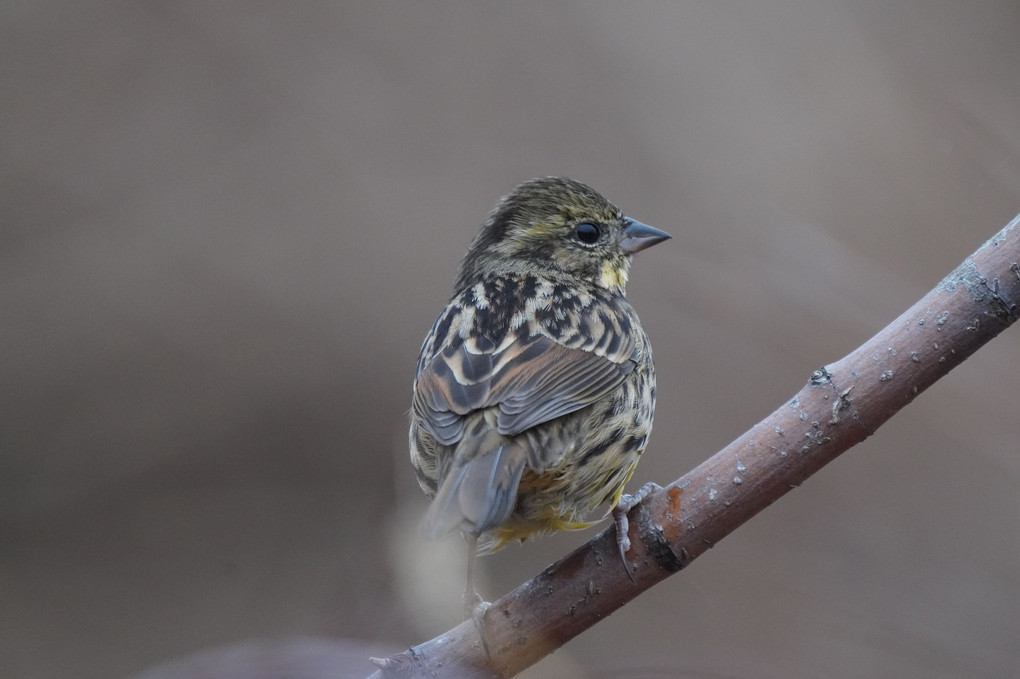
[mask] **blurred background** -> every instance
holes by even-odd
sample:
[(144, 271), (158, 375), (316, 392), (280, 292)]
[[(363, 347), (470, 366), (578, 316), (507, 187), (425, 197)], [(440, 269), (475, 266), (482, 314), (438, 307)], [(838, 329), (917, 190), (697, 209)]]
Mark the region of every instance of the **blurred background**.
[[(674, 239), (637, 257), (628, 292), (655, 346), (659, 377), (657, 429), (631, 485), (676, 478), (795, 394), (814, 368), (840, 358), (897, 316), (1020, 211), (1020, 5), (1012, 0), (866, 2), (845, 0), (724, 3), (57, 2), (0, 2), (0, 676), (29, 678), (216, 676), (210, 668), (285, 666), (293, 677), (360, 676), (371, 670), (364, 656), (398, 651), (443, 631), (459, 619), (464, 547), (458, 539), (422, 544), (413, 529), (426, 504), (407, 460), (406, 415), (419, 343), (450, 294), (455, 266), (491, 205), (516, 182), (561, 173), (594, 185), (633, 217), (672, 232)], [(1014, 329), (990, 344), (879, 431), (697, 561), (530, 670), (528, 677), (1005, 677), (1020, 673), (1020, 461), (1017, 438), (1020, 334)], [(482, 560), (482, 593), (495, 599), (595, 533), (554, 535)], [(299, 659), (352, 651), (321, 675)]]

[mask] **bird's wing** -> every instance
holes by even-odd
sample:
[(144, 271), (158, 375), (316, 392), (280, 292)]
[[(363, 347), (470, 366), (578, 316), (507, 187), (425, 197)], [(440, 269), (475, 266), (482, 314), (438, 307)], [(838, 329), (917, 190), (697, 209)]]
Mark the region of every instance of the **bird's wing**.
[[(613, 339), (615, 352), (599, 354), (584, 347), (568, 347), (540, 334), (528, 337), (507, 339), (498, 345), (488, 342), (476, 343), (470, 339), (452, 344), (439, 351), (423, 365), (415, 384), (414, 407), (438, 442), (450, 446), (463, 436), (464, 418), (472, 412), (498, 405), (497, 429), (500, 434), (513, 436), (542, 423), (586, 407), (616, 389), (633, 369), (634, 341), (627, 337)], [(605, 346), (604, 338), (590, 338), (586, 345)]]
[(415, 383), (414, 407), (423, 424), (441, 445), (456, 447), (447, 476), (442, 481), (422, 524), (426, 535), (438, 537), (457, 528), (477, 535), (505, 522), (515, 507), (518, 484), (526, 465), (538, 470), (563, 453), (563, 445), (553, 444), (535, 451), (532, 441), (510, 438), (540, 424), (586, 407), (616, 389), (636, 365), (628, 358), (617, 360), (579, 348), (569, 348), (539, 334), (525, 339), (514, 339), (488, 351), (479, 351), (479, 344), (469, 340), (446, 347), (425, 364)]

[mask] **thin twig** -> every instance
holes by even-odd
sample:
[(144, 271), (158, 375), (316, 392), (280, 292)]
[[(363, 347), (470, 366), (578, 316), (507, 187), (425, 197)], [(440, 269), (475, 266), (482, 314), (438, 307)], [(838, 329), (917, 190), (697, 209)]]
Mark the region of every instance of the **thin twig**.
[(703, 552), (847, 449), (867, 438), (896, 412), (1020, 317), (1020, 214), (903, 314), (847, 357), (814, 371), (801, 391), (742, 436), (684, 476), (647, 497), (630, 512), (633, 581), (620, 563), (613, 526), (494, 603), (483, 618), (488, 654), (471, 619), (437, 637), (386, 660), (372, 677), (512, 677), (663, 579), (685, 567)]

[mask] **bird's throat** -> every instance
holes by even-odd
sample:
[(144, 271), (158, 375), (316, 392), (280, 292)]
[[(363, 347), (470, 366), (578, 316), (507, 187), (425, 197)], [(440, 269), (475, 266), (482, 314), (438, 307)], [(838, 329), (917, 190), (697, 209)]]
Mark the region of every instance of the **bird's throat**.
[(621, 267), (615, 266), (610, 262), (603, 262), (599, 282), (600, 286), (607, 289), (623, 292), (628, 279), (628, 274), (625, 268)]

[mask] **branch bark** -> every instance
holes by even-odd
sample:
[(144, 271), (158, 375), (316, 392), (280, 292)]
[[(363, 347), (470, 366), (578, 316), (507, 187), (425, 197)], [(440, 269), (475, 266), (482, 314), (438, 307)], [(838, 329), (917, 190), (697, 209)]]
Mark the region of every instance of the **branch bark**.
[(382, 667), (371, 677), (512, 677), (657, 583), (685, 567), (714, 544), (846, 450), (868, 437), (896, 412), (1020, 317), (1020, 214), (907, 311), (848, 356), (814, 371), (804, 387), (773, 413), (695, 469), (648, 496), (630, 512), (633, 582), (620, 564), (613, 525), (493, 604), (484, 617), (485, 643), (471, 619), (429, 641), (377, 663)]

